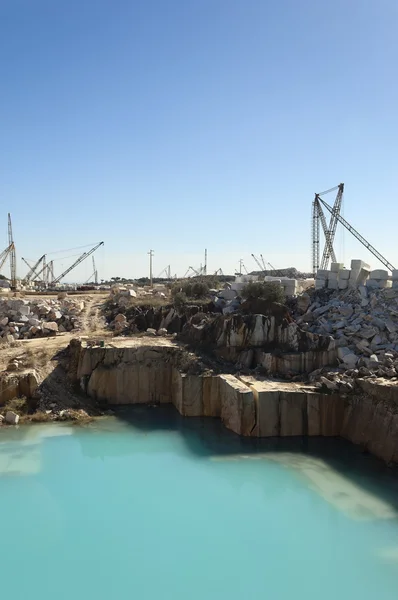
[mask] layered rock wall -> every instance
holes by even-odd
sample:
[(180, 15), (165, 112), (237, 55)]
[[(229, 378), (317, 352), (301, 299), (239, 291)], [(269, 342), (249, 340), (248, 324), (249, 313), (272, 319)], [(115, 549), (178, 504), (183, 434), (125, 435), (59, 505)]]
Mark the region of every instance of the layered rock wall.
[(233, 375), (191, 375), (180, 372), (178, 365), (178, 347), (148, 346), (129, 348), (74, 348), (80, 355), (70, 362), (75, 370), (72, 374), (89, 396), (110, 404), (163, 403), (172, 403), (182, 415), (194, 417), (208, 416), (221, 418), (226, 427), (240, 435), (258, 437), (283, 436), (341, 436), (368, 449), (372, 453), (388, 462), (398, 462), (398, 388), (391, 389), (373, 382), (359, 381), (363, 394), (344, 397), (337, 394), (321, 393), (313, 387), (299, 384), (256, 380), (251, 377), (237, 377)]

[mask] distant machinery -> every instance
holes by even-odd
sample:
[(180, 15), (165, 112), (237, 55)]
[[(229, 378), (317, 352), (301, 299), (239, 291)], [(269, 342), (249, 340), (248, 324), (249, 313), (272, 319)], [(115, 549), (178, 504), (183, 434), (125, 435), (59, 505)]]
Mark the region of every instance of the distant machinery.
[(60, 282), (61, 279), (70, 272), (101, 246), (105, 243), (104, 242), (100, 242), (97, 244), (92, 248), (88, 251), (81, 254), (77, 260), (69, 267), (52, 281), (52, 284), (55, 285)]
[(16, 290), (16, 256), (15, 245), (13, 239), (11, 217), (10, 213), (8, 213), (8, 246), (0, 254), (0, 272), (3, 267), (8, 257), (10, 260), (10, 285), (12, 290)]
[(195, 276), (200, 276), (204, 275), (204, 271), (202, 266), (199, 267), (199, 269), (196, 269), (191, 266), (189, 266), (183, 277), (184, 278), (189, 278)]
[[(45, 254), (38, 259), (34, 265), (30, 264), (27, 259), (22, 258), (23, 262), (28, 266), (29, 270), (22, 281), (23, 283), (36, 282), (43, 286), (52, 285), (57, 285), (64, 276), (70, 272), (100, 247), (105, 243), (103, 242), (99, 242), (89, 250), (79, 255), (78, 259), (69, 267), (56, 277), (54, 271), (54, 259), (47, 263), (47, 255)], [(95, 263), (93, 256), (93, 272), (89, 279), (90, 280), (94, 279), (97, 286), (98, 282), (98, 272)]]
[(29, 270), (28, 272), (23, 279), (22, 278), (23, 283), (27, 283), (33, 279), (38, 279), (38, 276), (37, 271), (43, 261), (45, 262), (46, 255), (42, 255), (36, 262), (33, 266), (30, 265), (26, 259), (22, 257), (22, 261), (28, 266)]
[(48, 284), (50, 285), (52, 284), (54, 279), (55, 279), (54, 270), (53, 261), (50, 261), (47, 266), (47, 272), (46, 279)]
[(90, 276), (85, 283), (86, 284), (90, 282), (94, 281), (95, 285), (98, 285), (98, 272), (96, 268), (94, 256), (92, 258), (93, 272)]
[(353, 227), (339, 214), (334, 211), (334, 207), (329, 206), (325, 201), (320, 198), (317, 199), (343, 226), (370, 252), (390, 271), (395, 270), (395, 267), (378, 251)]
[(11, 290), (16, 290), (17, 281), (16, 278), (16, 256), (15, 245), (13, 239), (12, 229), (11, 216), (8, 212), (8, 227), (9, 247), (11, 248), (10, 253), (10, 260), (11, 282)]
[(11, 252), (11, 248), (10, 246), (6, 246), (8, 247), (0, 253), (0, 272)]
[[(314, 277), (315, 277), (318, 269), (327, 269), (329, 264), (330, 258), (333, 262), (337, 262), (335, 252), (333, 247), (334, 239), (338, 222), (344, 226), (350, 233), (390, 271), (394, 270), (394, 266), (353, 227), (340, 214), (344, 189), (344, 184), (342, 183), (337, 186), (320, 194), (316, 194), (312, 206), (312, 265)], [(326, 194), (337, 190), (336, 198), (333, 207), (328, 204), (320, 197)], [(319, 266), (320, 246), (320, 224), (322, 227), (325, 238), (325, 244), (320, 265)], [(329, 226), (327, 226), (323, 206), (331, 214)]]
[(265, 269), (266, 271), (265, 265), (261, 263), (259, 258), (252, 253), (251, 255), (259, 268), (263, 276), (265, 275)]
[[(335, 252), (333, 246), (337, 225), (339, 218), (342, 204), (344, 189), (344, 182), (315, 196), (312, 207), (312, 268), (314, 276), (319, 268), (323, 269), (327, 269), (329, 264), (330, 258), (333, 262), (337, 262)], [(321, 206), (321, 196), (336, 191), (337, 192), (328, 227), (326, 223), (326, 219)], [(325, 238), (325, 245), (323, 250), (321, 264), (320, 261), (320, 225), (321, 223)]]
[(172, 278), (171, 269), (171, 265), (168, 265), (162, 270), (158, 276), (158, 278), (161, 278), (163, 274), (165, 274), (165, 278), (169, 280), (173, 279)]

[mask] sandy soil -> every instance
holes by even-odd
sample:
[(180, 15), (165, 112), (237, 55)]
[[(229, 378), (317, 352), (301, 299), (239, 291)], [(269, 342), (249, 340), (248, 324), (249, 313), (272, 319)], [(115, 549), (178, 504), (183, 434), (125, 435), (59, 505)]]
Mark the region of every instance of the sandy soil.
[[(0, 359), (0, 371), (5, 370), (10, 361), (15, 359), (25, 363), (31, 363), (36, 362), (38, 367), (43, 367), (51, 357), (62, 349), (67, 347), (71, 339), (76, 337), (85, 336), (89, 338), (101, 337), (101, 339), (112, 336), (112, 333), (105, 329), (105, 321), (101, 315), (101, 306), (107, 297), (107, 294), (93, 296), (88, 294), (82, 297), (86, 304), (80, 319), (78, 328), (72, 332), (58, 334), (53, 337), (37, 338), (29, 340), (18, 340), (11, 345), (7, 345), (1, 346)], [(35, 298), (42, 298), (38, 294)], [(25, 366), (34, 366), (32, 363)]]

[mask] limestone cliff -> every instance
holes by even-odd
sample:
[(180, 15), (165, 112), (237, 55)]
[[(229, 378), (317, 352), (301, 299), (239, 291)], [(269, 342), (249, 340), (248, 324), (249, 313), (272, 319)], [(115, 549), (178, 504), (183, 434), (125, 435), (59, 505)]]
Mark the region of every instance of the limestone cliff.
[(314, 387), (296, 383), (286, 383), (267, 380), (260, 381), (252, 377), (237, 377), (233, 375), (193, 375), (181, 373), (178, 364), (178, 348), (172, 346), (158, 347), (149, 345), (124, 348), (83, 348), (78, 345), (73, 347), (72, 374), (89, 396), (110, 404), (163, 403), (172, 403), (182, 415), (189, 417), (211, 416), (221, 418), (226, 427), (240, 435), (259, 437), (282, 436), (341, 436), (364, 447), (377, 456), (388, 462), (398, 462), (398, 387), (388, 389), (379, 383), (359, 380), (362, 394), (343, 397), (337, 394), (322, 393)]

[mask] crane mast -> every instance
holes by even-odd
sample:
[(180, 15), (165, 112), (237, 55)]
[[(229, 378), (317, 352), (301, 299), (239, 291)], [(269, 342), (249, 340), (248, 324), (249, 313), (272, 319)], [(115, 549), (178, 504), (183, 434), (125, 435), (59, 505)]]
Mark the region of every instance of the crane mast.
[[(327, 270), (330, 258), (335, 262), (337, 261), (333, 246), (338, 220), (338, 215), (340, 214), (344, 189), (344, 183), (340, 183), (339, 185), (334, 187), (319, 194), (316, 194), (312, 204), (312, 216), (311, 220), (312, 234), (312, 268), (314, 277), (319, 267)], [(333, 213), (330, 219), (329, 226), (327, 226), (325, 217), (320, 202), (321, 196), (337, 190), (337, 192), (333, 208)], [(320, 262), (320, 224), (322, 227), (325, 238), (325, 245)]]
[[(316, 199), (318, 212), (321, 225), (324, 233), (325, 239), (325, 245), (324, 252), (323, 256), (325, 255), (325, 252), (330, 256), (333, 262), (337, 262), (336, 256), (334, 250), (331, 237), (330, 230), (327, 225), (325, 215), (320, 204), (318, 194)], [(322, 263), (320, 264), (325, 264), (324, 258), (322, 257)], [(327, 263), (325, 267), (327, 269)]]
[(95, 263), (94, 257), (92, 257), (92, 263), (94, 271), (93, 272), (90, 276), (85, 282), (85, 285), (90, 282), (94, 279), (95, 285), (98, 285), (98, 274)]
[(54, 261), (50, 261), (47, 265), (47, 283), (50, 284), (52, 283), (55, 277), (54, 273), (53, 262)]
[(11, 282), (11, 289), (14, 290), (16, 289), (16, 256), (15, 245), (13, 240), (12, 227), (11, 216), (8, 212), (8, 233), (10, 253), (10, 260)]
[[(330, 258), (332, 258), (332, 262), (336, 262), (335, 254), (333, 249), (333, 245), (338, 221), (338, 215), (340, 214), (344, 190), (344, 183), (339, 183), (338, 189), (329, 224), (327, 231), (325, 229), (325, 237), (326, 241), (322, 257), (321, 264), (321, 269), (327, 269), (328, 267)], [(321, 222), (323, 215), (320, 214)]]
[(311, 219), (312, 227), (312, 267), (314, 278), (319, 268), (320, 242), (320, 224), (319, 213), (318, 209), (319, 205), (318, 195), (315, 193), (315, 198), (312, 204), (312, 221)]
[(95, 262), (94, 257), (93, 255), (92, 260), (94, 272), (94, 279), (95, 285), (98, 285), (98, 273)]

